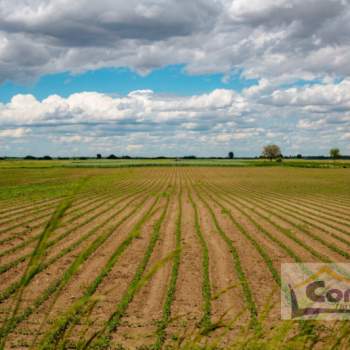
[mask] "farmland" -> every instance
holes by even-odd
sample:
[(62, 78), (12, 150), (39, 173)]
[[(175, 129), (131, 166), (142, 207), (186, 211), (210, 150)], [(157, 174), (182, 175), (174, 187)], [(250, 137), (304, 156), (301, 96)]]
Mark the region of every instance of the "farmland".
[(280, 266), (282, 262), (346, 262), (350, 260), (350, 171), (340, 166), (324, 169), (287, 166), (204, 166), (168, 166), (124, 167), (64, 166), (60, 163), (43, 163), (57, 166), (34, 167), (27, 164), (6, 162), (0, 172), (0, 321), (0, 349), (102, 349), (223, 348), (288, 349), (311, 348), (348, 348), (350, 326), (345, 322), (280, 321)]

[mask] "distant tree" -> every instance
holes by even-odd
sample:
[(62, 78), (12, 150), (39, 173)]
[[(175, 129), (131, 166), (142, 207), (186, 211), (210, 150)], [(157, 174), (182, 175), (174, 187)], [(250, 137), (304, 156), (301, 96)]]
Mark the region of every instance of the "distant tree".
[(41, 159), (46, 160), (52, 160), (52, 157), (48, 155), (46, 155)]
[(107, 159), (118, 159), (118, 157), (116, 155), (112, 154), (108, 156)]
[(340, 156), (340, 152), (339, 148), (334, 148), (330, 149), (329, 153), (331, 158), (336, 159), (340, 158), (341, 154)]
[(97, 154), (96, 157), (98, 159), (102, 159), (102, 155), (101, 154)]
[(184, 156), (183, 159), (196, 159), (196, 156), (192, 155), (188, 155), (190, 156)]
[(23, 158), (26, 160), (34, 160), (37, 158), (31, 155), (28, 155)]
[(302, 154), (297, 154), (296, 158), (298, 159), (302, 159)]
[(234, 157), (234, 153), (233, 152), (229, 152), (228, 154), (228, 158), (231, 159), (235, 158)]
[(120, 158), (125, 159), (131, 159), (131, 157), (127, 155), (124, 155)]
[(271, 160), (277, 158), (282, 157), (282, 154), (279, 146), (274, 144), (270, 144), (263, 147), (262, 155), (263, 157)]

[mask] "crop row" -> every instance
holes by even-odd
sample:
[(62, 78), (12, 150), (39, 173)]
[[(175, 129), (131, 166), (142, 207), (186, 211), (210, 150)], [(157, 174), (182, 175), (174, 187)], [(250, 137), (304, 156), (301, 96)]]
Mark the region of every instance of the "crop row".
[[(54, 294), (58, 295), (59, 291), (67, 284), (76, 273), (84, 262), (114, 233), (116, 229), (122, 225), (125, 221), (143, 207), (147, 200), (147, 193), (145, 193), (142, 198), (134, 208), (115, 223), (106, 229), (99, 235), (84, 250), (80, 252), (63, 274), (63, 275), (53, 281), (40, 296), (35, 299), (31, 306), (26, 307), (22, 312), (14, 317), (8, 322), (6, 322), (1, 331), (1, 335), (5, 338), (11, 331), (13, 331), (18, 324), (26, 319), (48, 299)], [(87, 234), (90, 236), (96, 235), (97, 231), (104, 225), (100, 225)], [(120, 209), (120, 213), (124, 212), (129, 207), (130, 203), (127, 203), (124, 207)], [(109, 221), (107, 219), (105, 223), (106, 225)], [(39, 268), (38, 272), (40, 272)]]

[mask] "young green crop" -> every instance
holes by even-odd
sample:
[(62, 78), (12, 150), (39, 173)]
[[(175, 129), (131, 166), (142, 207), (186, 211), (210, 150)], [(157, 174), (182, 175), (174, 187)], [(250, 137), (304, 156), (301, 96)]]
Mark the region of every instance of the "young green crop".
[[(61, 277), (52, 282), (48, 288), (36, 299), (32, 305), (26, 308), (21, 314), (11, 318), (11, 320), (4, 325), (0, 333), (1, 338), (6, 339), (7, 335), (15, 328), (17, 324), (24, 321), (30, 315), (51, 296), (55, 293), (58, 293), (76, 273), (81, 265), (112, 235), (112, 233), (132, 215), (137, 212), (137, 210), (141, 208), (147, 200), (147, 196), (144, 196), (144, 199), (139, 204), (120, 220), (105, 231), (99, 236), (85, 249), (76, 257), (68, 268)], [(23, 286), (20, 283), (20, 288)], [(39, 272), (40, 268), (36, 271)]]
[(69, 327), (74, 326), (75, 323), (79, 321), (80, 316), (84, 312), (85, 308), (91, 301), (92, 295), (96, 292), (97, 288), (109, 273), (112, 269), (122, 254), (135, 239), (140, 236), (140, 231), (145, 222), (154, 214), (153, 210), (159, 200), (159, 195), (153, 202), (146, 212), (141, 218), (133, 227), (125, 239), (120, 243), (98, 275), (92, 283), (87, 288), (84, 292), (83, 296), (72, 305), (66, 314), (58, 318), (52, 330), (47, 333), (39, 346), (39, 349), (54, 349), (61, 339)]
[[(47, 268), (56, 262), (67, 254), (73, 251), (81, 245), (85, 241), (92, 237), (101, 229), (110, 222), (113, 218), (121, 213), (136, 201), (144, 195), (139, 193), (144, 191), (143, 187), (135, 193), (128, 194), (125, 198), (122, 198), (117, 202), (118, 204), (122, 203), (127, 199), (127, 203), (121, 208), (114, 212), (110, 215), (103, 221), (96, 226), (91, 229), (77, 240), (67, 247), (63, 249), (57, 254), (51, 258), (46, 261), (42, 264), (40, 268), (40, 272), (44, 271)], [(10, 286), (0, 293), (0, 302), (1, 302), (11, 296), (18, 288), (20, 284), (19, 282), (13, 282)], [(7, 266), (5, 265), (8, 269), (15, 266), (26, 259), (29, 256), (25, 255), (12, 262), (13, 266)], [(114, 203), (100, 214), (104, 214), (115, 207), (116, 203)], [(96, 215), (88, 218), (85, 223), (87, 224), (94, 220), (98, 215), (97, 213)], [(64, 234), (69, 234), (72, 232), (68, 231)]]
[(168, 211), (169, 203), (169, 195), (166, 195), (166, 203), (159, 218), (154, 225), (150, 240), (144, 255), (139, 265), (138, 266), (133, 278), (127, 289), (122, 296), (120, 301), (117, 305), (115, 310), (101, 329), (96, 332), (85, 342), (79, 346), (80, 350), (88, 349), (90, 346), (94, 346), (97, 344), (104, 343), (104, 346), (109, 346), (110, 338), (110, 334), (118, 328), (121, 320), (125, 313), (128, 306), (133, 299), (138, 289), (147, 266), (155, 246), (159, 238), (161, 226)]
[(35, 248), (32, 253), (25, 271), (20, 281), (18, 290), (15, 296), (13, 309), (10, 316), (3, 325), (0, 331), (0, 350), (4, 348), (6, 342), (6, 338), (8, 334), (7, 330), (12, 328), (16, 323), (16, 319), (19, 308), (22, 301), (22, 296), (26, 287), (28, 286), (31, 281), (38, 273), (43, 263), (47, 246), (47, 243), (51, 234), (56, 230), (60, 223), (64, 214), (72, 204), (74, 197), (81, 189), (85, 184), (88, 178), (81, 181), (73, 191), (72, 195), (61, 202), (53, 214), (42, 233)]
[[(259, 326), (257, 319), (257, 309), (251, 289), (245, 273), (242, 266), (238, 252), (234, 245), (232, 241), (223, 230), (219, 224), (214, 212), (212, 209), (199, 193), (197, 192), (199, 197), (203, 202), (209, 211), (216, 229), (219, 234), (228, 246), (233, 258), (234, 262), (235, 269), (242, 288), (243, 293), (247, 306), (250, 311), (252, 326), (258, 330)], [(221, 204), (215, 200), (206, 192), (210, 199), (214, 201), (223, 211), (230, 219), (241, 233), (251, 241), (256, 248), (260, 248), (247, 232), (244, 229), (232, 216), (230, 212)], [(260, 251), (269, 267), (269, 268), (273, 267), (271, 260), (265, 252), (262, 250)]]
[(170, 320), (171, 312), (171, 307), (174, 300), (177, 280), (181, 257), (181, 239), (182, 235), (181, 233), (182, 211), (182, 188), (180, 184), (180, 186), (178, 197), (178, 214), (177, 216), (175, 237), (176, 243), (176, 249), (173, 261), (172, 272), (171, 270), (170, 280), (163, 308), (162, 318), (157, 323), (156, 337), (156, 341), (154, 345), (154, 349), (157, 350), (161, 349), (165, 341), (166, 337), (166, 329), (169, 324)]
[(195, 231), (197, 235), (199, 242), (201, 246), (202, 254), (202, 284), (203, 306), (203, 315), (200, 323), (203, 328), (204, 332), (211, 328), (211, 290), (209, 270), (209, 252), (207, 244), (205, 239), (201, 230), (198, 211), (197, 207), (195, 203), (189, 189), (188, 193), (188, 197), (193, 209), (194, 213), (194, 221)]

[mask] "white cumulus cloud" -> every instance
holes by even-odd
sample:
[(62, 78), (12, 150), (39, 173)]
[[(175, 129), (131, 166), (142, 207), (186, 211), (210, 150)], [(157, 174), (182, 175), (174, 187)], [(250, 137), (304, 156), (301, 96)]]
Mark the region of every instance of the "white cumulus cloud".
[(193, 73), (224, 73), (226, 77), (233, 71), (242, 71), (244, 76), (282, 81), (294, 81), (300, 79), (322, 78), (326, 76), (348, 76), (350, 72), (350, 5), (348, 0), (249, 0), (178, 0), (132, 0), (127, 2), (120, 0), (56, 0), (52, 1), (40, 0), (2, 0), (0, 4), (0, 83), (6, 80), (29, 81), (44, 74), (67, 71), (78, 72), (105, 67), (128, 67), (144, 74), (155, 68), (171, 64), (185, 64), (187, 71)]

